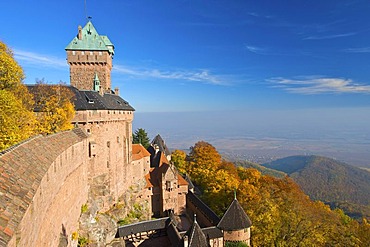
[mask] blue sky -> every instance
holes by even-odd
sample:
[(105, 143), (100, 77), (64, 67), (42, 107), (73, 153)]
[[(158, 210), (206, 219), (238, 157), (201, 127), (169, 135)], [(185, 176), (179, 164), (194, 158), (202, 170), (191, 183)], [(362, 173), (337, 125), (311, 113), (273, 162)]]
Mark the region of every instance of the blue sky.
[[(216, 133), (220, 136), (242, 133), (246, 135), (256, 133), (276, 138), (299, 132), (298, 139), (330, 133), (334, 136), (355, 136), (364, 147), (369, 151), (370, 126), (370, 1), (345, 0), (303, 1), (191, 0), (110, 0), (104, 1), (88, 0), (85, 11), (84, 0), (46, 1), (17, 0), (13, 1), (3, 1), (0, 19), (0, 39), (13, 49), (15, 57), (25, 70), (25, 83), (34, 83), (37, 78), (56, 83), (62, 81), (69, 83), (69, 72), (64, 49), (77, 33), (77, 27), (87, 22), (86, 16), (91, 16), (93, 23), (99, 34), (108, 36), (115, 46), (114, 66), (112, 73), (112, 85), (120, 88), (121, 96), (136, 108), (137, 117), (133, 128), (145, 127), (152, 136), (158, 132), (167, 137), (182, 132), (184, 136), (197, 132), (196, 138), (205, 140)], [(152, 112), (181, 112), (182, 115), (150, 114), (146, 118), (143, 114)], [(212, 133), (207, 136), (198, 133)]]
[[(115, 46), (114, 68), (112, 74), (112, 84), (120, 88), (122, 97), (126, 99), (140, 112), (162, 112), (261, 109), (349, 108), (370, 107), (370, 3), (366, 1), (227, 1), (173, 0), (141, 1), (115, 0), (99, 1), (87, 0), (86, 10), (99, 34), (108, 35)], [(0, 38), (13, 49), (17, 60), (23, 67), (27, 77), (25, 83), (34, 83), (36, 78), (52, 82), (69, 81), (69, 73), (64, 48), (77, 33), (77, 26), (86, 24), (84, 0), (54, 1), (33, 1), (20, 0), (3, 2), (0, 20)]]

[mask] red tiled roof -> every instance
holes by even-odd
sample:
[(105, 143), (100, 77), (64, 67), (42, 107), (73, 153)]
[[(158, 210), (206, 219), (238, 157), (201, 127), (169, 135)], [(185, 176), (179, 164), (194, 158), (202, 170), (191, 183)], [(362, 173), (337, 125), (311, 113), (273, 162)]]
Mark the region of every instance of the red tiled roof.
[(162, 166), (164, 164), (169, 164), (169, 162), (167, 158), (163, 152), (161, 152), (160, 160), (159, 165), (160, 166)]
[(135, 160), (139, 160), (145, 157), (151, 156), (150, 155), (150, 153), (140, 144), (132, 144), (132, 158), (135, 162)]
[[(154, 186), (151, 182), (150, 175), (152, 174), (149, 173), (145, 175), (145, 177), (146, 183), (147, 183), (145, 188), (153, 188)], [(152, 169), (151, 170), (152, 172)]]
[(178, 185), (181, 185), (179, 186), (184, 185), (188, 185), (188, 182), (179, 174), (177, 174), (178, 178)]

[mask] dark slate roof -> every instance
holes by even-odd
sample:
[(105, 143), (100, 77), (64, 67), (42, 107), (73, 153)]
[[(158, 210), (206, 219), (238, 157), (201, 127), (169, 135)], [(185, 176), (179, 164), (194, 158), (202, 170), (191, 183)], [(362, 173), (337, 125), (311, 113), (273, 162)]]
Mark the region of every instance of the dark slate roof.
[(174, 246), (181, 246), (181, 239), (182, 239), (175, 225), (171, 223), (170, 223), (166, 230), (167, 230), (168, 239), (169, 239), (173, 247)]
[[(123, 99), (118, 95), (114, 94), (114, 92), (110, 93), (106, 93), (102, 95), (99, 92), (95, 91), (79, 90), (72, 86), (66, 86), (73, 92), (74, 96), (74, 105), (76, 111), (85, 110), (115, 110), (136, 111), (133, 107), (129, 105), (129, 103)], [(37, 85), (26, 85), (31, 93), (36, 93)]]
[(212, 225), (216, 225), (219, 223), (220, 219), (208, 206), (193, 193), (189, 190), (187, 194), (186, 195), (186, 203), (192, 203), (195, 207), (197, 211), (196, 213), (199, 214), (201, 213), (203, 215), (209, 220)]
[(234, 230), (239, 230), (248, 228), (252, 225), (251, 221), (241, 206), (236, 198), (235, 198), (221, 219), (217, 226), (219, 228), (223, 230), (231, 231)]
[(121, 110), (134, 111), (134, 108), (126, 101), (119, 96), (112, 93), (106, 93), (102, 95), (96, 91), (89, 91), (79, 90), (75, 87), (69, 86), (69, 87), (75, 95), (74, 103), (76, 110)]
[(202, 230), (205, 235), (208, 239), (223, 238), (223, 233), (220, 229), (215, 226), (212, 227), (202, 228)]
[(145, 221), (128, 225), (121, 226), (119, 227), (115, 236), (116, 238), (123, 237), (142, 232), (148, 232), (146, 231), (165, 229), (171, 221), (169, 217), (165, 217), (165, 218), (156, 219), (156, 220)]
[(163, 152), (166, 156), (171, 155), (171, 153), (167, 147), (164, 141), (160, 135), (159, 134), (152, 140), (151, 144), (152, 146), (157, 145), (159, 147), (159, 151)]
[(191, 227), (187, 233), (186, 234), (188, 237), (188, 246), (191, 247), (204, 247), (209, 246), (209, 242), (208, 242), (206, 237), (196, 220), (195, 218), (194, 221)]
[(194, 189), (195, 187), (191, 180), (189, 175), (187, 174), (185, 174), (184, 179), (187, 181), (188, 185), (188, 189)]

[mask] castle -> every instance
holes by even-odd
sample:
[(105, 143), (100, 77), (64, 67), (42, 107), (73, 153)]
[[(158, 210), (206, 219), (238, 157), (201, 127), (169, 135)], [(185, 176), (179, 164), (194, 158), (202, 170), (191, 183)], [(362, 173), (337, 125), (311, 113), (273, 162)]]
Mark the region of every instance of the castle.
[(61, 246), (61, 239), (65, 239), (65, 246), (73, 246), (77, 244), (72, 235), (78, 230), (81, 207), (88, 202), (93, 202), (99, 212), (104, 212), (112, 207), (134, 185), (140, 189), (135, 198), (148, 206), (148, 218), (154, 216), (160, 219), (119, 227), (115, 237), (125, 239), (127, 244), (132, 244), (150, 239), (157, 234), (163, 242), (157, 246), (224, 246), (225, 241), (250, 243), (250, 221), (235, 197), (229, 208), (221, 219), (198, 198), (194, 192), (194, 187), (189, 177), (183, 177), (170, 162), (170, 153), (161, 137), (157, 136), (148, 150), (139, 144), (132, 144), (132, 123), (135, 110), (130, 104), (119, 96), (119, 90), (111, 88), (111, 74), (114, 46), (107, 36), (100, 35), (89, 20), (84, 27), (79, 26), (76, 35), (66, 48), (67, 60), (70, 67), (70, 90), (74, 93), (76, 114), (73, 120), (75, 129), (47, 136), (37, 136), (0, 153), (0, 246)]

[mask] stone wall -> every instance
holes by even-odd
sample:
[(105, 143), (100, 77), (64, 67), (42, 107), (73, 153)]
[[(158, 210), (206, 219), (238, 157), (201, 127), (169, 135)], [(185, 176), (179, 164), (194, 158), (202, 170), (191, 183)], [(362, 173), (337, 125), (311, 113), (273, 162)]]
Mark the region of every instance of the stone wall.
[(224, 241), (239, 242), (244, 242), (250, 246), (250, 228), (246, 228), (248, 229), (244, 229), (232, 231), (224, 231)]
[(111, 81), (112, 57), (108, 51), (67, 51), (67, 60), (70, 66), (70, 79), (71, 85), (81, 90), (94, 90), (94, 85), (93, 80), (96, 72), (99, 78), (101, 87), (105, 92), (111, 90)]
[[(117, 201), (119, 197), (124, 193), (131, 184), (131, 176), (130, 165), (132, 161), (132, 123), (133, 115), (131, 112), (111, 111), (90, 111), (78, 112), (73, 122), (88, 133), (88, 170), (90, 190), (92, 198), (98, 205), (101, 211), (108, 210), (113, 203)], [(81, 118), (86, 120), (82, 122)]]
[(71, 243), (71, 234), (78, 229), (78, 219), (80, 215), (81, 205), (87, 201), (88, 189), (88, 169), (87, 164), (88, 154), (86, 150), (88, 146), (87, 135), (80, 129), (73, 130), (48, 136), (39, 136), (23, 143), (0, 155), (0, 172), (1, 176), (0, 201), (0, 246), (58, 246), (62, 235)]

